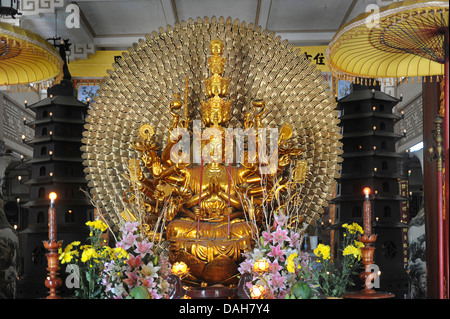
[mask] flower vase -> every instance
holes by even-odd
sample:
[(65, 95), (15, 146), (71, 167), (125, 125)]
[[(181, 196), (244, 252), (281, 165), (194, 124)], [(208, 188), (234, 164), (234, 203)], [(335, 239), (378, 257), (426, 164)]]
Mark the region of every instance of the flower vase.
[(318, 242), (318, 236), (310, 236), (310, 246), (311, 250), (313, 250), (317, 248)]

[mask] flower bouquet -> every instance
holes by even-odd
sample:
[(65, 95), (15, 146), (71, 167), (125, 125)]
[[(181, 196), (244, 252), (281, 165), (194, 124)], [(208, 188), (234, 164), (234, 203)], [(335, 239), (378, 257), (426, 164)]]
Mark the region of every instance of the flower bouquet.
[(167, 280), (167, 276), (171, 274), (171, 266), (167, 259), (162, 255), (156, 253), (156, 247), (153, 242), (149, 241), (147, 237), (139, 232), (140, 223), (136, 222), (127, 222), (120, 228), (121, 238), (116, 246), (126, 252), (129, 257), (125, 260), (119, 260), (115, 259), (106, 263), (103, 275), (103, 285), (105, 286), (106, 297), (117, 299), (129, 298), (142, 299), (154, 299), (167, 298), (171, 288)]
[(340, 261), (330, 258), (332, 257), (330, 245), (319, 244), (313, 252), (318, 259), (307, 266), (302, 268), (302, 276), (306, 279), (310, 280), (316, 283), (327, 297), (334, 297), (340, 298), (347, 291), (347, 287), (355, 285), (351, 277), (357, 274), (357, 269), (362, 265), (361, 261), (362, 255), (360, 248), (365, 245), (357, 240), (358, 236), (363, 233), (363, 229), (356, 222), (351, 225), (345, 224), (341, 225), (345, 230), (343, 235), (342, 250), (340, 250), (342, 254)]
[(102, 233), (109, 228), (102, 220), (95, 220), (86, 223), (90, 230), (89, 236), (87, 239), (88, 244), (82, 246), (80, 241), (75, 241), (67, 245), (62, 251), (61, 247), (59, 251), (61, 264), (68, 264), (67, 268), (72, 270), (71, 278), (73, 278), (72, 287), (75, 288), (75, 296), (84, 299), (104, 298), (105, 294), (105, 288), (102, 284), (103, 272), (105, 263), (112, 262), (120, 262), (128, 258), (128, 253), (123, 249), (119, 247), (115, 248), (110, 248), (102, 237)]
[[(241, 274), (250, 273), (253, 275), (252, 281), (248, 282), (247, 286), (250, 291), (252, 299), (280, 299), (289, 298), (293, 294), (292, 287), (297, 293), (296, 298), (310, 298), (310, 292), (309, 286), (305, 287), (303, 282), (299, 283), (299, 272), (302, 267), (307, 265), (307, 254), (301, 252), (300, 247), (301, 242), (300, 238), (300, 234), (289, 229), (285, 225), (287, 218), (284, 214), (279, 214), (274, 217), (275, 221), (273, 227), (266, 231), (262, 231), (259, 245), (245, 255), (246, 259), (241, 263), (238, 269)], [(304, 286), (300, 290), (299, 286)]]

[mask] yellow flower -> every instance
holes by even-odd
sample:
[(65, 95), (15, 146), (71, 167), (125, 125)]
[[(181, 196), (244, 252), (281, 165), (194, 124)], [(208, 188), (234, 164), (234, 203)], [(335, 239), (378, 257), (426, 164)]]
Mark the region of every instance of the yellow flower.
[(319, 244), (316, 249), (313, 250), (314, 254), (318, 257), (322, 257), (323, 260), (327, 260), (330, 259), (330, 254), (331, 250), (330, 246), (321, 244)]
[(59, 260), (61, 260), (61, 264), (68, 263), (73, 259), (73, 254), (69, 252), (64, 252), (59, 256)]
[(128, 259), (129, 257), (129, 256), (128, 252), (124, 249), (120, 247), (115, 247), (117, 248), (114, 248), (115, 253), (117, 257), (117, 258), (122, 259)]
[(344, 256), (348, 255), (352, 255), (359, 260), (361, 259), (362, 255), (361, 250), (358, 248), (352, 245), (348, 245), (348, 246), (344, 248), (343, 255)]
[(86, 225), (90, 227), (90, 228), (97, 229), (101, 230), (102, 232), (108, 229), (108, 228), (107, 224), (102, 221), (103, 220), (97, 219), (94, 221), (90, 221), (86, 222)]
[(354, 246), (358, 248), (362, 248), (365, 247), (364, 243), (355, 240), (354, 242)]
[(64, 248), (64, 252), (70, 252), (73, 248), (73, 246), (77, 246), (81, 244), (80, 243), (79, 241), (75, 241), (67, 245), (65, 249)]
[(60, 255), (59, 257), (59, 261), (60, 259), (62, 264), (67, 263), (68, 263), (72, 260), (74, 256), (79, 256), (79, 254), (78, 250), (72, 250), (73, 248), (73, 246), (77, 246), (81, 244), (80, 243), (79, 241), (74, 241), (66, 246), (63, 252), (61, 248), (58, 251)]
[(298, 254), (296, 253), (294, 253), (290, 255), (289, 256), (287, 259), (287, 268), (288, 272), (293, 273), (295, 273), (295, 266), (294, 259), (298, 257)]
[(349, 225), (346, 223), (341, 226), (346, 229), (350, 234), (354, 234), (360, 232), (358, 233), (362, 234), (364, 233), (363, 229), (359, 224), (355, 223), (351, 224), (353, 225)]
[(93, 258), (98, 258), (98, 255), (96, 251), (93, 247), (88, 247), (88, 248), (84, 250), (82, 254), (81, 261), (85, 263), (86, 262)]

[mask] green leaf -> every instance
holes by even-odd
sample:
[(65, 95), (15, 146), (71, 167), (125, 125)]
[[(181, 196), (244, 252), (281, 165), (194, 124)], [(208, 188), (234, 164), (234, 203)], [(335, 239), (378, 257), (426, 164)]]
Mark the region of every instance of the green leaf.
[(130, 296), (135, 299), (150, 299), (150, 295), (146, 287), (142, 286), (135, 286), (130, 292)]

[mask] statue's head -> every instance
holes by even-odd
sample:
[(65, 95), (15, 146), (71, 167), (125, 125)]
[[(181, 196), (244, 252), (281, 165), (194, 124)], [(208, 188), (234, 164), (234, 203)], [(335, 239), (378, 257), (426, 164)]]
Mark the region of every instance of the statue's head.
[(210, 51), (212, 55), (222, 55), (223, 53), (223, 47), (224, 49), (223, 41), (218, 38), (214, 38), (210, 43)]

